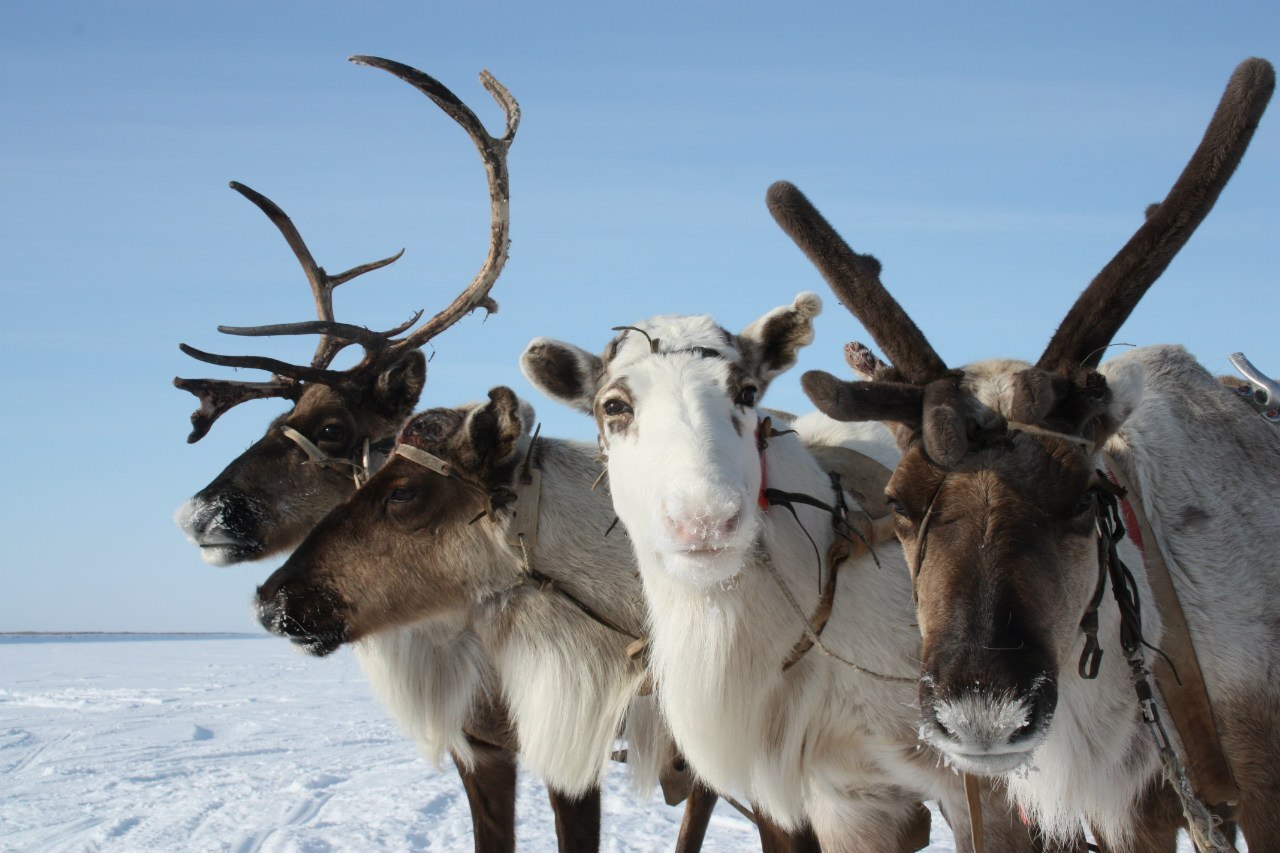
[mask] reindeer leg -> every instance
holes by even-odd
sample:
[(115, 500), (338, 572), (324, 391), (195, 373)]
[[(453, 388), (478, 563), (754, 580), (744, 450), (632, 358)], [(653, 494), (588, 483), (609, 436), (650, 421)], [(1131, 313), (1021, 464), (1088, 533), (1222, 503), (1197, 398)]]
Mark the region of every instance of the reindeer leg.
[(600, 832), (601, 796), (599, 787), (594, 787), (579, 797), (573, 797), (548, 786), (548, 795), (554, 813), (559, 853), (595, 853), (599, 850)]
[(718, 798), (717, 794), (701, 784), (694, 782), (685, 801), (685, 810), (675, 848), (675, 853), (698, 853), (701, 849), (709, 822)]
[(476, 853), (515, 853), (515, 839), (516, 762), (513, 754), (504, 749), (472, 740), (475, 762), (473, 770), (466, 770), (455, 754), (453, 756), (469, 802)]
[(757, 809), (756, 820), (761, 842), (762, 853), (821, 853), (819, 842), (811, 827), (807, 825), (792, 832), (786, 832)]

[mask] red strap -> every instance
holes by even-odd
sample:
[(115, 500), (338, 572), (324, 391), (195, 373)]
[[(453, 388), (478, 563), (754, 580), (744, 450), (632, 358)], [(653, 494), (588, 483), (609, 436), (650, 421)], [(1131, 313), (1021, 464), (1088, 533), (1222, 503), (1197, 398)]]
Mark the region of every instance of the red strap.
[[(1121, 498), (1119, 503), (1123, 516), (1125, 527), (1128, 537), (1145, 557), (1145, 550), (1137, 517), (1129, 501), (1125, 498)], [(1107, 469), (1107, 476), (1113, 484), (1120, 485), (1111, 470)]]

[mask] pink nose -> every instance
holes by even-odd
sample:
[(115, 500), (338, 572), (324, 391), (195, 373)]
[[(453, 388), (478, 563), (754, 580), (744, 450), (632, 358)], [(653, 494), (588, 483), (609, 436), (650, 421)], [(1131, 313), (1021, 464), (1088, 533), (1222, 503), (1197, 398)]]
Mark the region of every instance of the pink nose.
[(738, 528), (741, 520), (741, 510), (735, 501), (731, 506), (719, 501), (714, 506), (704, 502), (692, 503), (670, 498), (664, 501), (664, 522), (667, 533), (674, 542), (692, 549), (723, 547)]

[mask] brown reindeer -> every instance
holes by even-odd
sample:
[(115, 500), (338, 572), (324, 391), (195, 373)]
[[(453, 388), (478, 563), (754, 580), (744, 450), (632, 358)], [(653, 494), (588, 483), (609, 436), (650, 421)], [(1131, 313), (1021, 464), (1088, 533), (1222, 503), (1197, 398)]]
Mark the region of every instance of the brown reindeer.
[[(266, 369), (274, 375), (267, 382), (177, 378), (174, 384), (200, 397), (189, 441), (199, 441), (223, 412), (246, 400), (281, 396), (295, 405), (271, 424), (263, 436), (178, 511), (178, 522), (209, 562), (223, 565), (258, 559), (294, 548), (323, 516), (352, 493), (367, 468), (385, 454), (419, 398), (427, 368), (419, 347), (475, 309), (497, 310), (488, 294), (505, 264), (509, 240), (509, 185), (506, 156), (521, 117), (515, 98), (486, 72), (480, 80), (506, 113), (505, 133), (492, 137), (468, 107), (438, 81), (410, 67), (375, 57), (352, 57), (356, 63), (384, 69), (419, 89), (465, 129), (481, 153), (489, 183), (492, 223), (488, 255), (472, 283), (435, 317), (404, 335), (420, 316), (382, 335), (351, 326), (303, 324), (252, 329), (221, 329), (232, 334), (322, 333), (311, 364), (300, 367), (262, 358), (213, 356), (183, 345), (183, 350), (201, 360), (220, 365)], [(446, 749), (452, 753), (470, 803), (477, 851), (511, 851), (515, 844), (515, 745), (504, 708), (483, 698), (492, 670), (467, 629), (456, 626), (439, 625), (386, 632), (361, 644), (357, 657), (390, 711), (429, 756), (437, 761)], [(400, 254), (332, 276), (318, 265), (289, 217), (269, 199), (235, 182), (231, 186), (258, 206), (283, 234), (311, 284), (320, 322), (334, 323), (333, 289), (351, 279), (395, 261)], [(553, 790), (549, 792), (564, 850), (595, 850), (598, 844), (599, 794), (573, 798)], [(350, 370), (336, 372), (328, 367), (341, 349), (352, 342), (364, 346), (365, 358)]]
[[(874, 381), (846, 383), (819, 372), (805, 374), (804, 387), (817, 406), (839, 420), (886, 420), (895, 430), (903, 455), (887, 489), (914, 586), (923, 645), (919, 694), (923, 736), (965, 771), (1003, 777), (1032, 817), (1052, 834), (1066, 835), (1083, 815), (1109, 845), (1122, 850), (1172, 850), (1179, 812), (1162, 777), (1181, 785), (1180, 769), (1158, 751), (1133, 692), (1133, 680), (1150, 666), (1170, 615), (1152, 606), (1151, 581), (1140, 556), (1118, 536), (1111, 472), (1129, 483), (1129, 497), (1144, 504), (1156, 537), (1143, 543), (1169, 562), (1239, 794), (1236, 816), (1251, 852), (1280, 850), (1280, 693), (1273, 675), (1280, 662), (1280, 623), (1273, 612), (1280, 582), (1272, 547), (1280, 528), (1272, 491), (1280, 475), (1280, 442), (1271, 426), (1245, 409), (1180, 347), (1143, 347), (1097, 367), (1113, 335), (1211, 208), (1239, 162), (1275, 85), (1271, 65), (1254, 58), (1238, 67), (1197, 151), (1164, 201), (1082, 294), (1035, 365), (998, 359), (951, 371), (879, 281), (880, 263), (851, 250), (794, 186), (780, 182), (769, 190), (770, 209), (888, 356), (893, 368), (879, 369)], [(1142, 707), (1168, 721), (1170, 705), (1158, 699)], [(1198, 843), (1224, 845), (1197, 819)], [(1101, 600), (1107, 580), (1115, 586), (1118, 607)], [(1203, 816), (1194, 802), (1182, 801), (1188, 815)], [(1169, 733), (1182, 750), (1187, 731)]]

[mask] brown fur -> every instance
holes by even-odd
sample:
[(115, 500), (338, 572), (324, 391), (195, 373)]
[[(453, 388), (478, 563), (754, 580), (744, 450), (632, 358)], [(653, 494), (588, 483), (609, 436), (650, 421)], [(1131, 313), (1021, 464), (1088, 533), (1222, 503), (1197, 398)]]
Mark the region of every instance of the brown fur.
[(370, 388), (334, 388), (318, 383), (306, 383), (295, 406), (272, 422), (263, 437), (233, 461), (194, 498), (194, 502), (224, 510), (217, 515), (196, 516), (190, 533), (197, 543), (208, 533), (225, 531), (242, 541), (235, 556), (236, 560), (257, 559), (288, 550), (300, 542), (320, 518), (354, 489), (351, 469), (312, 464), (301, 447), (283, 434), (282, 427), (293, 427), (332, 458), (357, 460), (366, 439), (372, 442), (392, 439), (413, 408), (425, 382), (425, 360), (416, 350), (380, 376)]

